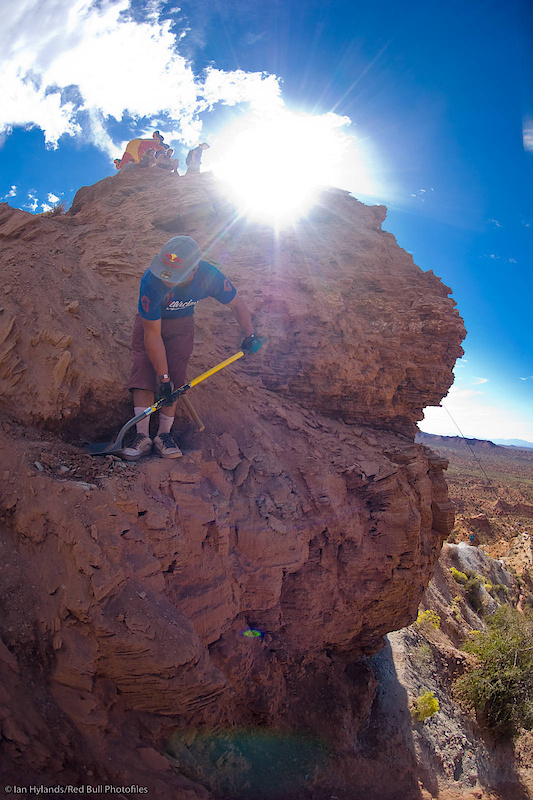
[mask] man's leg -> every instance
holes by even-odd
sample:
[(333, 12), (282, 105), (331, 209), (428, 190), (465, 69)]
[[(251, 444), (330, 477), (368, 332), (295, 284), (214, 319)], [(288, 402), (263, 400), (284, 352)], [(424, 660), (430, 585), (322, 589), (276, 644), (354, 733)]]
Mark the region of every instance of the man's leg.
[[(133, 397), (134, 415), (136, 416), (142, 411), (154, 403), (154, 393), (147, 390), (138, 389), (134, 389), (132, 393)], [(150, 417), (148, 416), (137, 423), (136, 428), (137, 432), (149, 436)]]
[[(168, 359), (169, 374), (176, 388), (186, 383), (186, 368), (194, 344), (194, 322), (191, 316), (185, 319), (173, 320), (162, 320), (162, 332)], [(134, 414), (136, 415), (154, 403), (155, 394), (153, 390), (138, 387), (156, 386), (156, 377), (153, 367), (147, 356), (144, 345), (144, 332), (141, 319), (138, 315), (134, 325), (132, 339), (132, 351), (133, 359), (129, 385), (133, 396)], [(155, 452), (165, 458), (176, 458), (183, 454), (172, 438), (171, 433), (177, 402), (160, 410), (158, 432), (153, 443)], [(152, 452), (152, 441), (149, 434), (150, 415), (137, 423), (137, 434), (131, 446), (122, 450), (122, 457), (128, 460), (136, 460)]]
[[(164, 339), (170, 377), (175, 388), (178, 388), (186, 383), (186, 373), (188, 361), (192, 352), (194, 341), (194, 322), (192, 317), (188, 317), (177, 320), (162, 320), (162, 334)], [(154, 440), (154, 451), (164, 458), (175, 458), (182, 455), (181, 451), (172, 437), (171, 433), (177, 402), (170, 406), (165, 406), (160, 410), (158, 432)]]
[[(150, 417), (149, 415), (136, 424), (136, 435), (130, 446), (122, 449), (122, 457), (126, 460), (135, 461), (142, 457), (151, 453), (153, 444), (150, 435), (149, 427), (150, 425)], [(132, 392), (134, 409), (134, 415), (136, 416), (154, 403), (154, 393), (147, 390), (134, 389)]]
[[(155, 387), (155, 373), (144, 348), (144, 332), (141, 319), (137, 316), (134, 323), (132, 335), (132, 365), (129, 385), (133, 397), (134, 415), (136, 416), (154, 403), (154, 390), (140, 387)], [(151, 453), (153, 444), (149, 434), (150, 416), (141, 420), (136, 427), (137, 433), (131, 445), (122, 449), (121, 455), (125, 460), (134, 461)]]
[(177, 401), (171, 406), (163, 406), (159, 412), (158, 431), (153, 444), (154, 451), (164, 458), (177, 458), (183, 454), (172, 437), (171, 430), (173, 425)]

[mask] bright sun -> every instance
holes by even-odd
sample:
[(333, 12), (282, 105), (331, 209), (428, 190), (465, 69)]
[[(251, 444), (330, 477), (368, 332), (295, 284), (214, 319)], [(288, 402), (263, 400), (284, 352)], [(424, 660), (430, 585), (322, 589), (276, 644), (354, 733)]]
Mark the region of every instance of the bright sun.
[(343, 166), (349, 161), (349, 174), (357, 174), (357, 184), (369, 183), (353, 136), (342, 130), (350, 121), (332, 113), (319, 116), (295, 113), (283, 110), (273, 118), (259, 120), (248, 114), (246, 119), (222, 132), (214, 144), (209, 166), (215, 175), (226, 182), (240, 213), (272, 224), (279, 228), (289, 225), (308, 211), (316, 199), (317, 186), (333, 185), (352, 190), (352, 186), (345, 186), (347, 171)]

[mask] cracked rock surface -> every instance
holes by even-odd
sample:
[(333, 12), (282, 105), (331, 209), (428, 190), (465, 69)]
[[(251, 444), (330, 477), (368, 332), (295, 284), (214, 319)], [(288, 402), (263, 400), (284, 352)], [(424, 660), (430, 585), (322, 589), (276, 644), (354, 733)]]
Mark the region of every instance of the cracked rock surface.
[[(438, 403), (448, 390), (465, 329), (446, 288), (434, 274), (422, 272), (381, 226), (386, 209), (365, 206), (344, 192), (325, 189), (311, 219), (276, 237), (270, 229), (237, 219), (210, 175), (178, 177), (155, 171), (121, 173), (79, 191), (67, 215), (39, 218), (0, 204), (2, 274), (0, 328), (1, 557), (4, 564), (1, 587), (0, 716), (4, 749), (0, 764), (9, 777), (24, 769), (29, 783), (138, 783), (161, 797), (198, 798), (239, 797), (238, 780), (245, 758), (232, 739), (234, 760), (215, 778), (209, 768), (213, 745), (200, 738), (207, 731), (275, 731), (319, 738), (329, 755), (311, 772), (297, 773), (279, 789), (279, 798), (330, 798), (331, 775), (353, 787), (359, 761), (356, 739), (368, 720), (377, 685), (366, 659), (381, 650), (384, 635), (411, 623), (454, 519), (442, 471), (446, 464), (413, 439), (424, 406)], [(111, 456), (92, 458), (79, 449), (83, 441), (111, 440), (132, 413), (126, 383), (129, 370), (129, 340), (140, 278), (154, 252), (178, 232), (192, 236), (236, 285), (268, 345), (202, 383), (189, 394), (207, 428), (199, 434), (182, 407), (174, 426), (184, 457), (169, 462), (152, 456), (132, 465)], [(238, 350), (241, 334), (228, 309), (207, 299), (196, 310), (196, 346), (188, 369), (191, 379)], [(404, 782), (407, 798), (412, 775), (399, 769), (390, 791)]]

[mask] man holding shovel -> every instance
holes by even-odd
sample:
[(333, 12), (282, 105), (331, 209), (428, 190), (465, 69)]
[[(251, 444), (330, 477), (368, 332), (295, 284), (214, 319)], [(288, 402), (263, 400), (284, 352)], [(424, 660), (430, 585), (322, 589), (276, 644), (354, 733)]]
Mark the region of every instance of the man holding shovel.
[(173, 402), (171, 397), (174, 387), (182, 387), (186, 382), (186, 368), (193, 349), (194, 337), (194, 307), (203, 298), (212, 297), (230, 308), (245, 337), (241, 347), (243, 351), (254, 353), (262, 346), (263, 340), (255, 335), (249, 310), (229, 280), (212, 265), (202, 260), (199, 245), (189, 236), (176, 236), (169, 240), (154, 258), (141, 279), (138, 312), (134, 325), (132, 340), (133, 359), (129, 387), (132, 392), (135, 415), (154, 403), (154, 397), (170, 401), (159, 414), (159, 429), (152, 443), (149, 433), (149, 416), (137, 423), (137, 433), (131, 445), (122, 449), (121, 454), (124, 459), (134, 461), (154, 451), (164, 458), (175, 458), (182, 455), (171, 434), (177, 400)]

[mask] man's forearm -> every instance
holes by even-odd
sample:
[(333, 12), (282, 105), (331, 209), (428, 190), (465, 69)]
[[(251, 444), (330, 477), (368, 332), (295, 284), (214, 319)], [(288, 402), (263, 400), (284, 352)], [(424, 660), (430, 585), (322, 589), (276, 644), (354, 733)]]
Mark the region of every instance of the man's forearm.
[(236, 320), (240, 326), (245, 336), (248, 336), (254, 333), (254, 329), (249, 309), (244, 302), (237, 296), (230, 304), (231, 310)]

